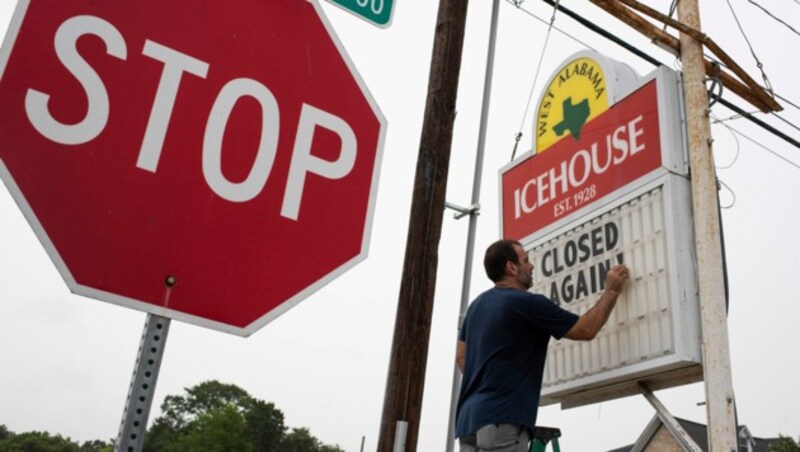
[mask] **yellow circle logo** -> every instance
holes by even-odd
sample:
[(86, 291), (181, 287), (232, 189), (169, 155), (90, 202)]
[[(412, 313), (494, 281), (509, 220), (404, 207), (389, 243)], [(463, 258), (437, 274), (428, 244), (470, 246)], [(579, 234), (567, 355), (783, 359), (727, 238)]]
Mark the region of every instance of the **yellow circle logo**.
[(576, 141), (580, 139), (581, 129), (583, 125), (609, 108), (605, 76), (598, 62), (589, 58), (583, 57), (572, 61), (563, 66), (552, 79), (540, 101), (535, 124), (536, 152), (542, 152), (567, 135), (572, 136)]

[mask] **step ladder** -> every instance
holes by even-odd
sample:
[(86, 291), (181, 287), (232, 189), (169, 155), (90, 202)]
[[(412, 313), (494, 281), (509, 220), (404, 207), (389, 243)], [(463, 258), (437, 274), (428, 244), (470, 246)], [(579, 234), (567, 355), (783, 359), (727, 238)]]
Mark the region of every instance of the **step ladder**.
[(560, 429), (548, 427), (535, 427), (531, 444), (530, 452), (546, 452), (547, 444), (552, 441), (552, 452), (560, 452), (560, 449), (558, 439), (561, 435)]

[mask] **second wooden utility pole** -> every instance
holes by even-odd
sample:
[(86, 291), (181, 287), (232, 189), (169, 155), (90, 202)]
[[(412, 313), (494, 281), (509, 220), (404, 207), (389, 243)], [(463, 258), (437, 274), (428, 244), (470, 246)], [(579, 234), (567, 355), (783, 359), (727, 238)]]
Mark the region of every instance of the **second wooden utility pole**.
[(403, 271), (378, 446), (380, 452), (412, 452), (416, 451), (430, 333), (431, 319), (438, 261), (438, 248), (441, 234), (458, 84), (466, 20), (467, 0), (441, 0), (436, 23), (426, 106), (418, 156)]
[[(702, 44), (683, 32), (680, 38), (683, 70), (687, 128), (690, 161), (697, 257), (698, 280), (702, 334), (702, 346), (707, 412), (709, 451), (737, 451), (735, 412), (730, 363), (722, 252), (720, 234), (720, 221), (718, 213), (717, 184), (711, 144), (708, 97), (705, 86), (704, 60)], [(678, 4), (679, 21), (696, 30), (701, 30), (697, 0), (681, 0)]]

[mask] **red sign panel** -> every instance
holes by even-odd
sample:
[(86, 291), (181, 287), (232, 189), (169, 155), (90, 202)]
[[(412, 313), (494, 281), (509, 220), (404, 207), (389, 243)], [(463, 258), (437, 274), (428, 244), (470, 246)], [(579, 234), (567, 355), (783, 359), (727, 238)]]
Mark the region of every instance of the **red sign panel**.
[(0, 173), (73, 291), (143, 310), (239, 334), (248, 335), (366, 256), (385, 122), (315, 2), (275, 0), (189, 1), (157, 1), (21, 0), (0, 63)]
[(579, 140), (569, 137), (560, 140), (548, 149), (521, 162), (501, 175), (501, 185), (503, 238), (521, 239), (584, 207), (660, 167), (661, 163), (661, 151), (656, 84), (655, 80), (647, 84), (594, 119), (581, 127)]

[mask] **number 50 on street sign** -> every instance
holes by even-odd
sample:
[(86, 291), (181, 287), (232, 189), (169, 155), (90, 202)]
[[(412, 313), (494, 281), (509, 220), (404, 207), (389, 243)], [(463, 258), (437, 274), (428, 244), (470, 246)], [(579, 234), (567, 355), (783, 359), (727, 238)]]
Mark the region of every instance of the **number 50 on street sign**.
[(394, 0), (327, 0), (334, 4), (381, 28), (386, 28), (390, 25), (392, 12), (394, 4)]

